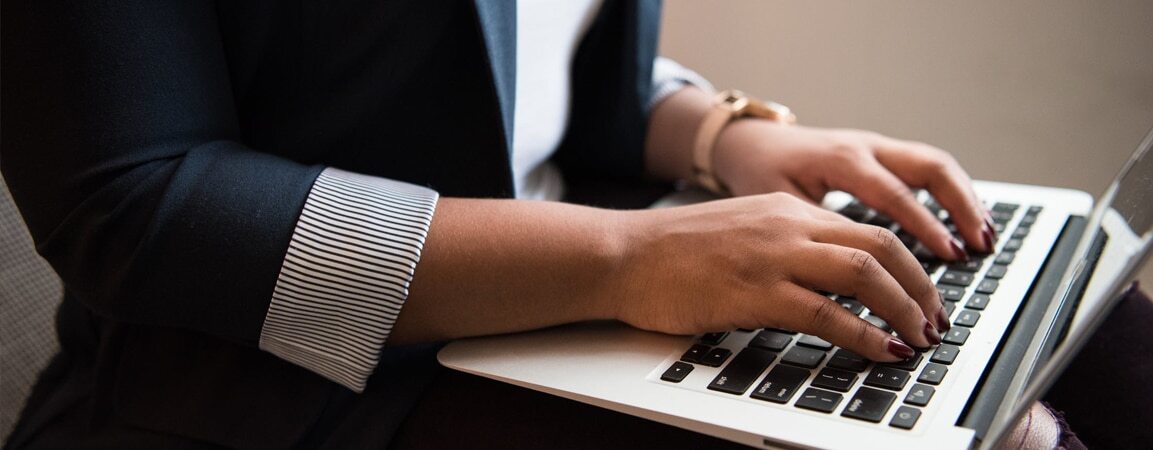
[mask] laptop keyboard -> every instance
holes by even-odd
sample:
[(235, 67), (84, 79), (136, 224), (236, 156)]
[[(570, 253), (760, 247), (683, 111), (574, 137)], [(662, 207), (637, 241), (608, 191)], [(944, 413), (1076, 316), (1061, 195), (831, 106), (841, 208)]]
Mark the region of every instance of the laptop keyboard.
[[(743, 330), (702, 334), (659, 377), (663, 382), (680, 384), (694, 370), (720, 370), (705, 388), (711, 391), (865, 421), (880, 423), (894, 407), (887, 425), (901, 429), (913, 429), (921, 415), (921, 410), (932, 402), (936, 389), (948, 375), (949, 368), (961, 352), (973, 328), (980, 326), (981, 312), (986, 308), (1008, 270), (1042, 208), (997, 202), (992, 208), (991, 214), (999, 240), (995, 245), (999, 250), (991, 255), (970, 255), (970, 262), (943, 263), (890, 219), (858, 202), (853, 202), (839, 212), (855, 221), (890, 228), (913, 253), (942, 293), (953, 327), (943, 335), (941, 344), (910, 359), (893, 363), (875, 363), (847, 350), (836, 347), (818, 337), (780, 329)], [(872, 314), (855, 298), (828, 294), (830, 300), (886, 331), (891, 331), (883, 319)], [(956, 235), (956, 229), (939, 206), (930, 199), (925, 203)], [(1018, 214), (1021, 218), (1011, 233), (1006, 233), (1006, 227)], [(730, 345), (720, 346), (727, 341), (745, 343), (739, 349)]]

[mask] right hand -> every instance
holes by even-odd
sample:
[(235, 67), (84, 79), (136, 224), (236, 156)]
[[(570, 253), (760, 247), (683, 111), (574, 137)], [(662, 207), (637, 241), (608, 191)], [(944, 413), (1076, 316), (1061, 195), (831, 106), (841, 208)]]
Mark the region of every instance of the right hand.
[[(891, 231), (875, 226), (859, 224), (787, 194), (780, 193), (734, 198), (674, 208), (628, 212), (623, 223), (628, 237), (627, 257), (613, 284), (615, 317), (637, 328), (677, 334), (777, 327), (814, 335), (875, 361), (895, 361), (912, 356), (910, 346), (925, 348), (940, 343), (940, 331), (949, 328), (939, 293), (922, 268)], [(898, 332), (898, 339), (846, 310), (815, 290), (855, 297)]]

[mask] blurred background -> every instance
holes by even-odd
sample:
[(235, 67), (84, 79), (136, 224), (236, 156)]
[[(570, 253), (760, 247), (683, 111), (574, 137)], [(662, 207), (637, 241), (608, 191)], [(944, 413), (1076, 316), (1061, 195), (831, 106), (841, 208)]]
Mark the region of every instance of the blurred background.
[[(805, 125), (870, 129), (897, 137), (929, 142), (952, 152), (974, 178), (1074, 188), (1099, 196), (1153, 123), (1153, 0), (1094, 2), (1067, 0), (1003, 2), (989, 0), (951, 3), (883, 0), (869, 2), (729, 0), (665, 0), (660, 52), (701, 73), (720, 89), (732, 87), (791, 106)], [(1147, 264), (1140, 278), (1147, 291), (1153, 286), (1153, 265)]]

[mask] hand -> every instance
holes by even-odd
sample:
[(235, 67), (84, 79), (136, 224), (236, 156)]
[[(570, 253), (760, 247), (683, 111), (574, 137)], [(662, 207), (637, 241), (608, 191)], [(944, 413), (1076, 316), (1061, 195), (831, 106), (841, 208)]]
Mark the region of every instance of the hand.
[(736, 196), (772, 192), (787, 192), (817, 203), (832, 189), (848, 192), (876, 210), (893, 218), (937, 255), (948, 260), (965, 260), (966, 256), (962, 245), (934, 215), (917, 201), (912, 188), (926, 188), (949, 213), (969, 248), (981, 252), (990, 252), (995, 238), (990, 217), (972, 190), (970, 177), (947, 152), (926, 144), (899, 140), (864, 131), (822, 129), (800, 126), (785, 126), (764, 120), (744, 119), (729, 125), (719, 137), (713, 156), (716, 174)]
[[(747, 328), (777, 327), (812, 334), (876, 361), (895, 361), (913, 356), (908, 344), (923, 348), (940, 343), (939, 330), (949, 326), (939, 294), (913, 257), (891, 232), (880, 227), (858, 224), (786, 193), (735, 198), (669, 209), (626, 212), (620, 227), (627, 233), (625, 256), (608, 291), (614, 294), (615, 317), (638, 328), (680, 334)], [(817, 289), (854, 296), (897, 331), (899, 339), (866, 322), (819, 293)]]

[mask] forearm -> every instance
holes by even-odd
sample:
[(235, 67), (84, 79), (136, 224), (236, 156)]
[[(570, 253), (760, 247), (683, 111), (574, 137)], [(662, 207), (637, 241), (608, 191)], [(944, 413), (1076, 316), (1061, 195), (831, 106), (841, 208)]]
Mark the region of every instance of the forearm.
[(653, 108), (650, 116), (645, 147), (645, 158), (646, 170), (649, 175), (666, 180), (689, 179), (691, 175), (693, 145), (697, 130), (712, 104), (712, 97), (705, 92), (692, 86), (687, 86), (662, 101)]
[(442, 198), (438, 206), (406, 302), (388, 342), (393, 345), (520, 331), (579, 321), (615, 318), (607, 287), (612, 274), (617, 271), (625, 246), (617, 231), (618, 212), (558, 203), (508, 200), (486, 200)]

